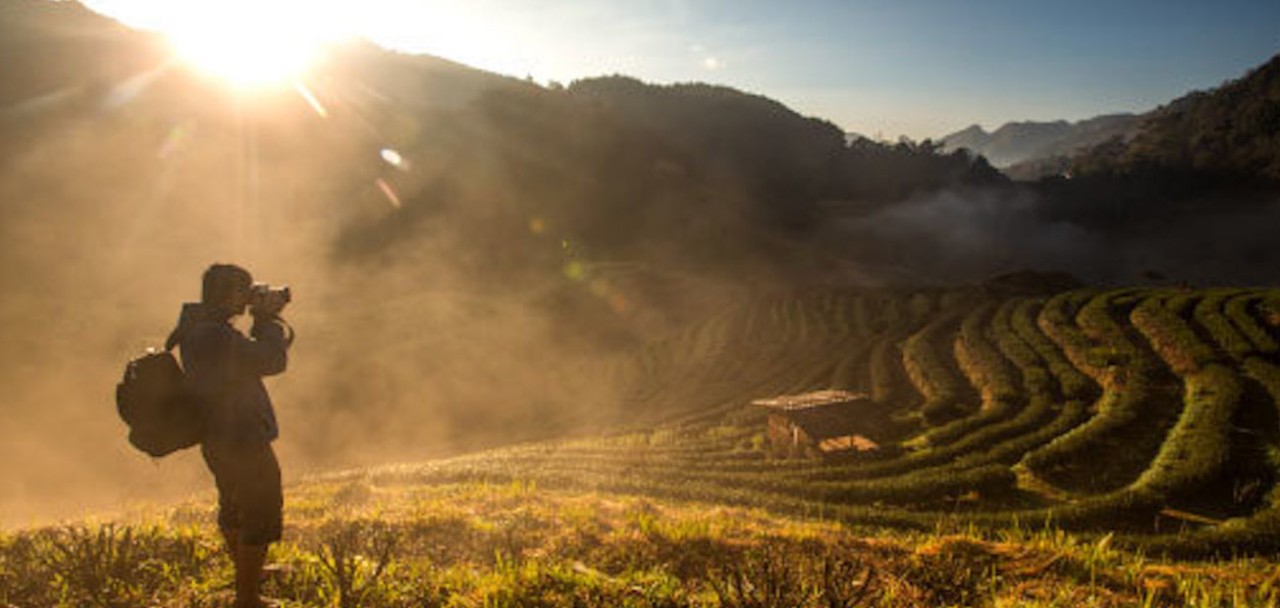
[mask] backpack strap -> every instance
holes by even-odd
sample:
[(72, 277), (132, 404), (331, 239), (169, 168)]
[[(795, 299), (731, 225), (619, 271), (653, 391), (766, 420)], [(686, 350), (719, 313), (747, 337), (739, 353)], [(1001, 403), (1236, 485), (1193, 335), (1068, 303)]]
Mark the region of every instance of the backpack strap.
[(285, 342), (286, 348), (291, 347), (296, 337), (296, 334), (292, 326), (286, 321), (283, 318), (277, 317), (277, 319), (284, 327), (287, 333), (287, 336)]
[(178, 320), (176, 325), (169, 335), (165, 342), (165, 351), (171, 351), (175, 348), (198, 319), (203, 313), (201, 305), (197, 303), (184, 303)]
[(179, 327), (175, 327), (170, 333), (165, 342), (165, 351), (170, 352), (177, 346), (177, 344), (181, 337), (179, 333)]

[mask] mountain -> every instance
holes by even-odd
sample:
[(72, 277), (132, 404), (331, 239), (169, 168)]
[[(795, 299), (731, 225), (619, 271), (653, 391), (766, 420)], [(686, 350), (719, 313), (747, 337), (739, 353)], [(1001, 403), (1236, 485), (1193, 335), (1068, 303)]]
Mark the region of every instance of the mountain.
[(1032, 160), (1068, 155), (1079, 149), (1103, 142), (1117, 136), (1125, 137), (1135, 129), (1139, 120), (1138, 116), (1124, 113), (1099, 116), (1074, 123), (1062, 120), (1050, 122), (1009, 122), (989, 133), (976, 124), (946, 136), (941, 140), (946, 150), (968, 149), (987, 158), (995, 166), (1005, 168)]

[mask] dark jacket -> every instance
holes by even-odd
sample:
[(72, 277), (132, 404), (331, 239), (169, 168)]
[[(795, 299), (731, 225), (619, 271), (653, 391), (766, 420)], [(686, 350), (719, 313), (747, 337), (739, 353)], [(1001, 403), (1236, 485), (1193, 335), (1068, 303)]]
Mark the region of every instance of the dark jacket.
[(255, 317), (249, 338), (233, 327), (228, 319), (219, 319), (208, 314), (200, 304), (184, 304), (178, 327), (169, 342), (181, 346), (181, 359), (188, 384), (204, 409), (206, 421), (205, 442), (236, 443), (269, 443), (277, 438), (279, 433), (272, 403), (261, 377), (282, 373), (287, 366), (287, 350), (292, 339), (291, 333), (286, 337), (285, 325), (275, 318)]

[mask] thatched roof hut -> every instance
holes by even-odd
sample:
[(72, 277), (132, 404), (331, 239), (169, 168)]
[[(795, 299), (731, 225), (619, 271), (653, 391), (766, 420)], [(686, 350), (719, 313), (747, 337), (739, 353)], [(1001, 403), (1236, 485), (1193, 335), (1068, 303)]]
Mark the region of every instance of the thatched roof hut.
[(781, 396), (752, 401), (753, 405), (764, 408), (768, 411), (768, 436), (773, 453), (780, 456), (814, 458), (879, 450), (879, 442), (872, 437), (881, 436), (882, 418), (875, 414), (875, 403), (866, 394), (837, 390), (823, 390), (807, 393)]

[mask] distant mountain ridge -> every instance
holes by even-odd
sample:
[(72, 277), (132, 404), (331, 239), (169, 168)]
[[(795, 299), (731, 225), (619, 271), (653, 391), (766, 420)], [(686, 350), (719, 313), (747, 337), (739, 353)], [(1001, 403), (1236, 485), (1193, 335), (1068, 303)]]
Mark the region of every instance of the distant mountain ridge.
[(1081, 149), (1104, 142), (1117, 136), (1129, 137), (1137, 130), (1142, 116), (1129, 113), (1105, 114), (1076, 122), (1062, 120), (1047, 122), (1025, 121), (1005, 123), (990, 134), (977, 124), (947, 135), (941, 139), (945, 150), (968, 149), (987, 158), (993, 165), (1002, 168), (1037, 159), (1069, 155)]

